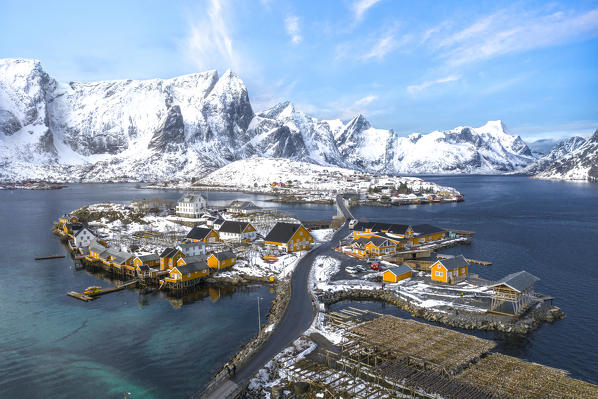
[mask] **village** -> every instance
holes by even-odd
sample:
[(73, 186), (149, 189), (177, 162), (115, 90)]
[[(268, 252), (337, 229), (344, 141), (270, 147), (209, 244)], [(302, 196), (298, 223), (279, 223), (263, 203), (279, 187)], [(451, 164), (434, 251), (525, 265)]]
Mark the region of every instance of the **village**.
[[(490, 281), (471, 271), (471, 264), (489, 268), (492, 262), (441, 253), (444, 248), (471, 244), (475, 232), (443, 228), (428, 224), (398, 224), (350, 219), (347, 224), (340, 212), (327, 224), (302, 221), (273, 209), (262, 209), (250, 201), (235, 200), (223, 209), (212, 209), (198, 191), (188, 191), (175, 204), (159, 199), (133, 202), (129, 204), (94, 204), (76, 210), (58, 220), (54, 230), (68, 246), (80, 267), (107, 273), (121, 283), (113, 287), (94, 286), (66, 293), (85, 302), (121, 289), (141, 287), (164, 291), (173, 296), (190, 295), (206, 287), (251, 283), (274, 284), (276, 295), (268, 319), (257, 336), (232, 358), (232, 363), (241, 365), (263, 344), (283, 317), (290, 295), (290, 278), (303, 255), (329, 241), (331, 250), (321, 251), (310, 266), (308, 290), (318, 311), (311, 327), (301, 338), (265, 366), (243, 389), (247, 397), (280, 397), (310, 389), (326, 397), (345, 395), (352, 397), (397, 397), (393, 392), (412, 397), (511, 397), (490, 382), (480, 388), (478, 382), (487, 381), (488, 367), (508, 370), (511, 364), (538, 374), (547, 375), (558, 385), (580, 390), (593, 390), (594, 386), (569, 378), (565, 372), (492, 353), (495, 343), (450, 330), (352, 307), (333, 310), (336, 303), (348, 300), (373, 300), (391, 304), (426, 322), (464, 329), (496, 330), (508, 333), (527, 334), (541, 325), (564, 317), (564, 312), (551, 304), (554, 298), (534, 292), (534, 284), (539, 278), (523, 270), (505, 276), (497, 281)], [(430, 334), (451, 335), (441, 339), (443, 343), (458, 342), (437, 353), (421, 343)], [(384, 328), (391, 339), (402, 341), (414, 340), (412, 347), (386, 348), (390, 341), (376, 341)], [(526, 389), (526, 380), (513, 374), (513, 390)], [(215, 378), (215, 383), (227, 377), (223, 369)], [(451, 364), (445, 352), (450, 351), (457, 359)], [(418, 338), (406, 331), (418, 331)], [(351, 201), (338, 195), (346, 203)]]
[(340, 193), (349, 196), (352, 205), (366, 205), (381, 206), (460, 202), (464, 200), (463, 194), (451, 187), (447, 187), (415, 177), (381, 175), (360, 171), (334, 167), (327, 167), (288, 160), (272, 158), (274, 159), (248, 159), (237, 161), (219, 169), (197, 180), (189, 181), (173, 181), (149, 185), (142, 187), (149, 189), (176, 189), (210, 191), (241, 191), (275, 196), (273, 201), (280, 202), (333, 204), (336, 195)]
[[(175, 293), (187, 293), (203, 283), (226, 284), (241, 284), (251, 282), (276, 283), (289, 277), (303, 254), (329, 239), (336, 228), (341, 227), (345, 219), (336, 215), (329, 224), (302, 221), (272, 209), (262, 209), (250, 201), (235, 200), (224, 209), (210, 209), (205, 198), (199, 192), (191, 191), (181, 196), (172, 213), (173, 203), (158, 199), (134, 202), (129, 205), (115, 204), (97, 204), (84, 207), (60, 218), (53, 231), (63, 238), (74, 255), (76, 263), (83, 267), (102, 270), (128, 284), (137, 284)], [(477, 316), (464, 328), (497, 329), (524, 334), (538, 327), (537, 316), (530, 322), (523, 316), (531, 308), (541, 309), (548, 318), (562, 318), (561, 309), (551, 307), (552, 297), (534, 293), (533, 285), (539, 278), (523, 270), (506, 276), (495, 283), (469, 271), (471, 263), (489, 267), (492, 262), (439, 253), (442, 249), (471, 243), (474, 232), (446, 229), (427, 224), (413, 225), (358, 221), (353, 219), (348, 224), (351, 233), (333, 245), (334, 251), (318, 258), (321, 262), (314, 264), (311, 270), (319, 276), (314, 285), (314, 296), (326, 305), (354, 297), (384, 300), (425, 318), (439, 320), (459, 311)], [(70, 295), (83, 300), (95, 299), (107, 290), (94, 286)], [(518, 323), (487, 323), (487, 314), (516, 317)], [(445, 323), (454, 323), (454, 317)]]

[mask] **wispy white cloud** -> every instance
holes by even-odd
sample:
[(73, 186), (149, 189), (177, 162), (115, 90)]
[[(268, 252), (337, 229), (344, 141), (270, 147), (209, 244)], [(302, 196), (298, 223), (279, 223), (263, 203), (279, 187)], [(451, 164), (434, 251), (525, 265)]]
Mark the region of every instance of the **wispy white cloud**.
[(364, 97), (358, 99), (348, 104), (341, 101), (341, 102), (333, 104), (330, 108), (335, 109), (337, 113), (337, 117), (341, 119), (349, 119), (353, 117), (357, 114), (367, 114), (371, 115), (373, 113), (370, 107), (379, 97), (371, 94)]
[(352, 3), (351, 8), (353, 12), (356, 21), (361, 21), (368, 10), (376, 4), (382, 0), (357, 0)]
[(436, 85), (454, 82), (461, 79), (461, 75), (452, 75), (444, 77), (433, 80), (425, 81), (419, 84), (409, 85), (407, 88), (408, 93), (412, 94), (412, 95), (422, 91)]
[(374, 59), (380, 61), (384, 60), (385, 57), (394, 51), (408, 44), (414, 37), (410, 34), (401, 35), (398, 31), (398, 26), (396, 23), (386, 27), (382, 30), (365, 37), (359, 37), (353, 40), (340, 43), (335, 47), (335, 59), (338, 61), (349, 59), (354, 60), (370, 60)]
[(526, 12), (515, 9), (505, 9), (489, 16), (483, 17), (464, 29), (447, 36), (433, 44), (441, 57), (447, 60), (447, 65), (456, 66), (509, 54), (523, 52), (535, 49), (565, 44), (579, 39), (598, 36), (598, 9), (580, 13), (574, 13), (554, 12), (550, 14), (542, 14)]
[(205, 11), (204, 17), (190, 22), (189, 33), (184, 42), (184, 51), (188, 57), (200, 71), (217, 68), (224, 69), (230, 68), (237, 71), (241, 64), (239, 54), (235, 50), (231, 33), (228, 28), (232, 25), (224, 11), (230, 9), (227, 0), (209, 0)]
[(286, 31), (290, 38), (292, 43), (297, 44), (301, 43), (302, 39), (301, 31), (299, 23), (299, 18), (296, 16), (287, 16), (284, 21)]

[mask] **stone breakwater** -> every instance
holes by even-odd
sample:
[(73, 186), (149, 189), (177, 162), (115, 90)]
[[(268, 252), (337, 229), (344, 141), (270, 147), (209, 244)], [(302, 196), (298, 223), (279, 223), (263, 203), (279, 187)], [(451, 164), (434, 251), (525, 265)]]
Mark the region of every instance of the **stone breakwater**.
[(544, 322), (551, 322), (564, 318), (565, 314), (560, 308), (543, 303), (530, 309), (522, 316), (518, 318), (487, 313), (463, 311), (464, 310), (443, 312), (416, 306), (398, 297), (389, 290), (368, 290), (352, 289), (352, 290), (318, 293), (318, 300), (328, 306), (335, 303), (346, 300), (369, 300), (380, 301), (397, 306), (399, 308), (408, 312), (413, 316), (448, 326), (462, 329), (496, 331), (525, 335), (537, 329)]

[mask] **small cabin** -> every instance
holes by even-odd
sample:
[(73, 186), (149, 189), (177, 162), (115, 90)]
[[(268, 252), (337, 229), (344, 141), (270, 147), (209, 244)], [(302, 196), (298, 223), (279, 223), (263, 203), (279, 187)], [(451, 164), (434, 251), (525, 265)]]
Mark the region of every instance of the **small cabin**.
[(411, 277), (412, 273), (412, 269), (406, 265), (402, 265), (400, 266), (392, 267), (387, 270), (383, 273), (383, 281), (390, 283), (397, 283), (397, 282)]
[(278, 222), (272, 229), (265, 238), (265, 245), (272, 247), (274, 247), (286, 252), (292, 252), (305, 250), (309, 250), (314, 241), (313, 237), (302, 224), (297, 224), (282, 222)]
[(237, 258), (235, 254), (231, 251), (223, 251), (225, 252), (213, 253), (207, 258), (207, 262), (210, 268), (215, 269), (221, 269), (232, 266), (236, 264)]
[(448, 230), (441, 228), (428, 224), (421, 224), (413, 226), (414, 236), (413, 240), (414, 244), (422, 244), (427, 242), (440, 240), (448, 237)]
[(460, 280), (464, 279), (468, 274), (468, 268), (469, 264), (466, 260), (463, 255), (461, 255), (447, 259), (438, 259), (431, 267), (431, 278), (433, 281), (437, 281), (445, 283), (453, 284)]

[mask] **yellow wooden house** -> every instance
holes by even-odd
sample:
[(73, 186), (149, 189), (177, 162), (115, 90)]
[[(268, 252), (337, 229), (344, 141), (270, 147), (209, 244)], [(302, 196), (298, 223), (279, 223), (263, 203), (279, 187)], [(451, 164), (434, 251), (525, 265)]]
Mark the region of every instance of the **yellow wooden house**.
[(160, 255), (160, 269), (165, 270), (170, 269), (176, 266), (176, 262), (181, 258), (185, 256), (181, 251), (175, 248), (167, 247)]
[(314, 241), (313, 237), (305, 227), (301, 224), (278, 222), (272, 229), (265, 238), (265, 244), (268, 246), (275, 247), (287, 252), (292, 252), (306, 250), (310, 249), (311, 245)]
[(59, 224), (64, 224), (62, 225), (69, 223), (78, 223), (79, 221), (77, 217), (76, 216), (66, 215), (66, 214), (59, 218)]
[(412, 270), (409, 266), (405, 265), (400, 266), (392, 267), (387, 270), (383, 273), (383, 282), (394, 283), (403, 280), (407, 278), (410, 278), (412, 274)]
[(100, 254), (105, 251), (106, 251), (107, 248), (105, 246), (94, 240), (90, 243), (89, 248), (89, 258), (97, 260), (100, 259)]
[(413, 244), (419, 244), (442, 239), (446, 238), (448, 235), (448, 230), (441, 228), (428, 224), (421, 224), (413, 226), (414, 233), (413, 240)]
[(156, 267), (160, 266), (160, 256), (156, 254), (148, 254), (144, 255), (139, 255), (133, 258), (133, 264), (136, 268), (141, 266), (146, 265), (150, 267)]
[(207, 262), (210, 268), (218, 270), (221, 269), (233, 266), (236, 262), (237, 258), (235, 254), (231, 251), (225, 251), (211, 254), (207, 259)]
[(468, 276), (468, 263), (462, 255), (460, 255), (453, 258), (437, 260), (431, 267), (431, 280), (452, 284)]
[(216, 243), (220, 241), (219, 233), (211, 228), (203, 227), (199, 227), (197, 226), (192, 228), (192, 230), (187, 234), (186, 239), (187, 242), (202, 242), (207, 244), (211, 244)]
[(182, 288), (192, 286), (198, 284), (201, 278), (209, 275), (209, 266), (203, 261), (196, 262), (190, 263), (180, 266), (175, 266), (169, 271), (169, 275), (164, 280), (164, 282), (176, 288)]
[(353, 238), (365, 237), (368, 238), (381, 233), (387, 233), (398, 238), (411, 238), (414, 232), (412, 227), (410, 225), (375, 222), (364, 222), (360, 221), (355, 224), (353, 230)]

